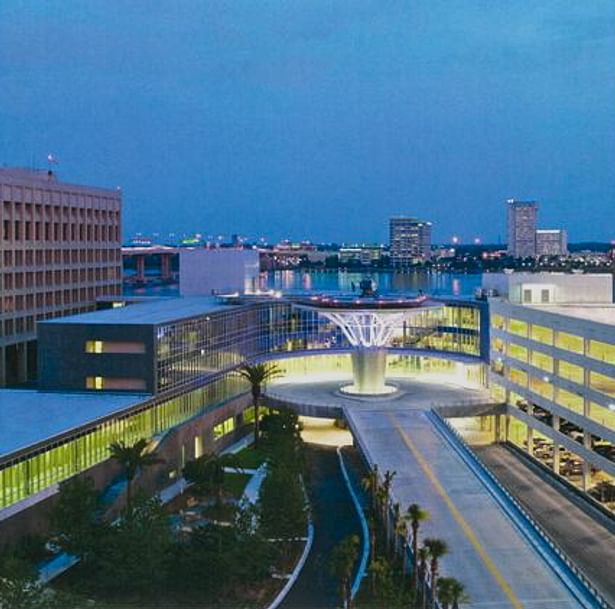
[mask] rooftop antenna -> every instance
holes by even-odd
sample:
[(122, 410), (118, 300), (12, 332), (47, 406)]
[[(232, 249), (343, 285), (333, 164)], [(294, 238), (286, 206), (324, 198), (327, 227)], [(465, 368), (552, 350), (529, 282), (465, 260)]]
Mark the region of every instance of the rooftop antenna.
[(51, 153), (50, 152), (47, 156), (48, 170), (47, 172), (48, 176), (52, 176), (53, 174), (52, 166), (60, 164), (57, 158)]

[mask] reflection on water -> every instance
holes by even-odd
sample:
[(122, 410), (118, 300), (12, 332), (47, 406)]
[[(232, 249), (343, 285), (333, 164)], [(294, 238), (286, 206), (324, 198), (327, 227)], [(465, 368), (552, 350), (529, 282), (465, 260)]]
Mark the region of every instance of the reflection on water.
[(263, 274), (263, 288), (286, 291), (295, 290), (300, 291), (309, 290), (329, 292), (334, 291), (351, 292), (353, 285), (357, 287), (362, 279), (371, 278), (377, 285), (378, 290), (382, 293), (417, 293), (421, 291), (427, 294), (438, 295), (472, 296), (475, 289), (480, 286), (481, 276), (460, 274), (415, 272), (411, 273), (379, 272), (370, 273), (350, 272), (293, 271), (286, 270), (270, 272)]
[[(475, 289), (480, 286), (481, 275), (458, 275), (446, 273), (426, 273), (422, 272), (408, 273), (380, 272), (371, 273), (349, 272), (316, 272), (285, 270), (261, 274), (261, 288), (287, 291), (302, 291), (331, 292), (336, 291), (353, 292), (353, 283), (356, 290), (362, 279), (371, 278), (381, 293), (406, 293), (415, 294), (422, 290), (425, 294), (438, 295), (472, 296)], [(124, 296), (154, 296), (167, 297), (179, 295), (178, 285), (138, 287), (124, 285)]]

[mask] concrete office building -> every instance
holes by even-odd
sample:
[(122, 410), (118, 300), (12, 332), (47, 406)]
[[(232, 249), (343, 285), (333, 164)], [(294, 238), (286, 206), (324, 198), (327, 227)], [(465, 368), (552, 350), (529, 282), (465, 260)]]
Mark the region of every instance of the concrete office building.
[(431, 234), (432, 226), (431, 222), (422, 221), (415, 218), (407, 217), (395, 217), (390, 219), (389, 230), (389, 239), (391, 263), (395, 267), (404, 267), (429, 258), (431, 253)]
[(610, 495), (615, 475), (615, 308), (613, 302), (613, 275), (570, 275), (541, 273), (535, 274), (483, 275), (483, 287), (500, 295), (489, 300), (491, 345), (490, 358), (491, 363), (490, 382), (493, 396), (507, 403), (506, 440), (534, 457), (583, 491), (591, 493), (599, 501), (605, 488)]
[(520, 201), (510, 198), (507, 202), (507, 211), (508, 254), (516, 258), (531, 257), (536, 256), (536, 236), (537, 224), (538, 204), (533, 201)]
[(562, 229), (538, 229), (536, 232), (536, 256), (566, 256), (568, 253), (568, 246), (567, 231)]
[(259, 288), (259, 277), (260, 269), (259, 252), (254, 249), (228, 249), (224, 248), (206, 249), (201, 248), (195, 249), (180, 249), (180, 295), (185, 296), (208, 296), (219, 294), (254, 292)]
[(94, 310), (97, 297), (121, 294), (121, 191), (70, 184), (59, 181), (53, 172), (22, 169), (0, 169), (0, 355), (0, 386), (27, 381), (35, 376), (35, 326), (38, 321), (69, 314)]
[(383, 247), (379, 245), (374, 245), (359, 244), (355, 245), (349, 245), (340, 247), (339, 252), (339, 260), (340, 264), (360, 264), (366, 266), (376, 263), (381, 259), (383, 251)]

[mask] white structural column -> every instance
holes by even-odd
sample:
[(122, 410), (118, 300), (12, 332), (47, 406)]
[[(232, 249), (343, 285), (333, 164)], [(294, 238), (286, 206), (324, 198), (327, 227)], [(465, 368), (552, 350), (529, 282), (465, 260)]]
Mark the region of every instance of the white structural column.
[(387, 345), (396, 327), (400, 326), (406, 316), (406, 312), (392, 312), (361, 310), (350, 310), (346, 311), (321, 311), (321, 315), (328, 319), (341, 328), (344, 334), (352, 346), (365, 348), (382, 347)]

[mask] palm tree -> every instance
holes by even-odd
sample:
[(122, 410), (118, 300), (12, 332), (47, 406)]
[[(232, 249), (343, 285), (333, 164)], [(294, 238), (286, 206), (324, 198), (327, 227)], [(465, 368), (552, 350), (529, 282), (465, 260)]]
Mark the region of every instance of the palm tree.
[(426, 582), (427, 562), (429, 558), (429, 550), (424, 546), (417, 550), (415, 558), (415, 566), (418, 565), (419, 566), (415, 570), (418, 574), (418, 579), (416, 580), (420, 585), (421, 588), (422, 604), (423, 607), (425, 603), (425, 586)]
[(379, 479), (378, 466), (376, 463), (371, 470), (366, 474), (362, 480), (362, 486), (365, 491), (369, 494), (372, 505), (372, 509), (375, 513), (377, 509), (377, 492), (379, 485)]
[(141, 438), (134, 444), (130, 446), (121, 441), (112, 443), (108, 448), (111, 458), (119, 462), (123, 469), (127, 481), (126, 494), (126, 508), (129, 516), (132, 512), (132, 483), (138, 472), (144, 468), (163, 462), (163, 460), (159, 458), (153, 453), (146, 452), (149, 443), (146, 439)]
[[(370, 565), (376, 561), (377, 523), (374, 513), (371, 513), (367, 518), (368, 527), (369, 531), (370, 549)], [(370, 581), (371, 591), (373, 595), (375, 588), (375, 577), (374, 573), (370, 571), (371, 576)]]
[(448, 578), (450, 582), (450, 589), (452, 604), (452, 609), (459, 609), (459, 603), (465, 602), (469, 602), (470, 599), (467, 593), (466, 593), (464, 584), (458, 580), (454, 578)]
[(463, 584), (455, 578), (447, 577), (443, 577), (438, 580), (437, 585), (438, 600), (442, 603), (444, 609), (458, 609), (460, 602), (467, 602), (469, 599), (465, 592), (465, 588)]
[(237, 465), (237, 459), (235, 455), (229, 454), (222, 455), (214, 453), (207, 453), (193, 460), (187, 462), (183, 469), (183, 474), (186, 480), (195, 484), (197, 491), (213, 494), (215, 498), (217, 507), (222, 503), (222, 491), (225, 479), (225, 468), (229, 467), (239, 471), (242, 469)]
[(355, 563), (358, 557), (359, 539), (358, 535), (352, 535), (345, 538), (336, 546), (332, 550), (329, 562), (329, 572), (334, 578), (338, 580), (340, 587), (340, 596), (346, 609), (350, 609), (352, 604), (351, 581)]
[(391, 491), (392, 481), (396, 475), (396, 471), (387, 470), (384, 474), (382, 486), (382, 505), (385, 528), (385, 536), (387, 552), (389, 548), (391, 534), (391, 522), (389, 506), (390, 506)]
[(413, 562), (412, 577), (411, 581), (412, 589), (416, 588), (417, 578), (417, 564), (418, 558), (417, 554), (418, 550), (418, 535), (421, 522), (426, 521), (429, 517), (429, 513), (416, 503), (413, 503), (407, 508), (406, 517), (410, 523), (412, 535), (412, 548)]
[(432, 600), (431, 605), (433, 608), (435, 598), (438, 574), (438, 564), (440, 559), (449, 552), (448, 544), (443, 540), (436, 538), (426, 538), (423, 545), (428, 549), (430, 561), (431, 580)]
[(251, 389), (255, 420), (254, 425), (254, 446), (258, 448), (260, 426), (259, 413), (259, 405), (262, 394), (262, 387), (269, 381), (279, 377), (283, 374), (282, 370), (275, 364), (269, 363), (250, 364), (246, 363), (237, 370), (237, 374), (250, 384)]

